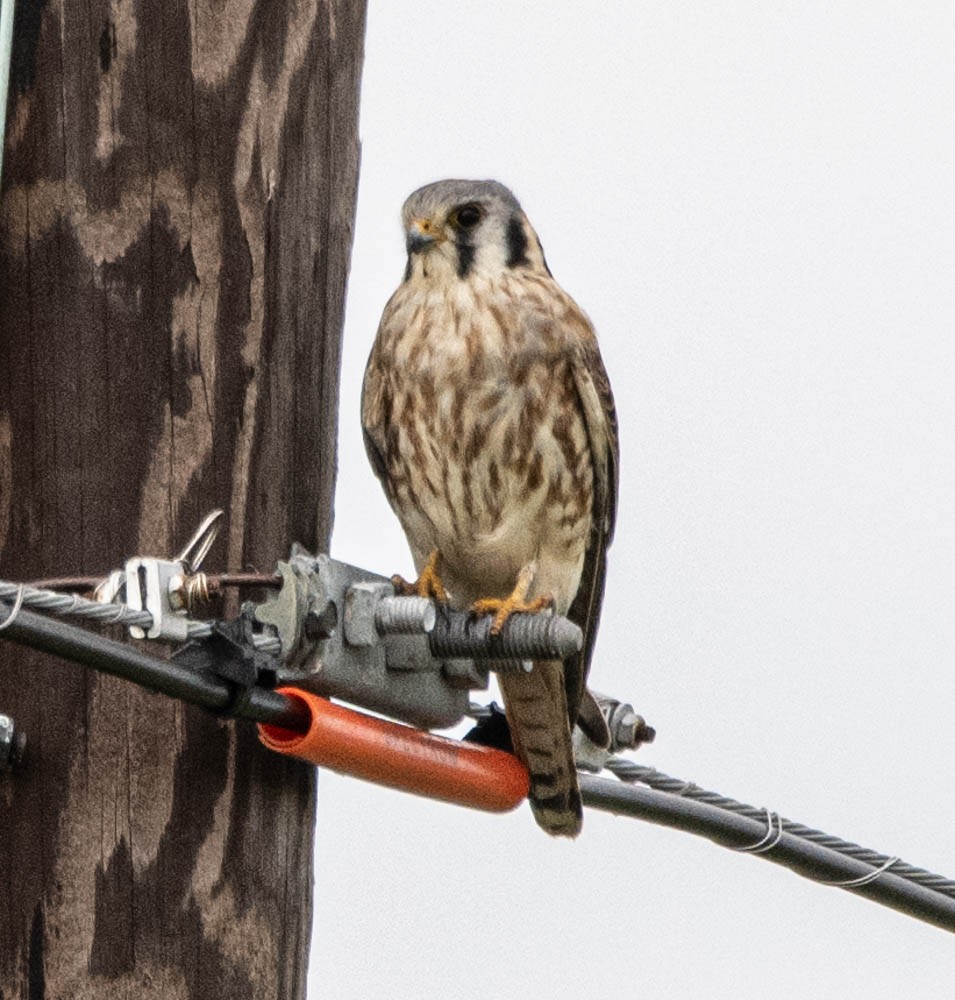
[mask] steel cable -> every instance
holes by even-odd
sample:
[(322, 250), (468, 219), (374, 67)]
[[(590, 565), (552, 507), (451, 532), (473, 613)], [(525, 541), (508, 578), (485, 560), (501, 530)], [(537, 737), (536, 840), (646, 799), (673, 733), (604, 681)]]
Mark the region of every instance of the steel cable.
[[(72, 617), (100, 624), (121, 624), (127, 626), (135, 625), (148, 630), (153, 625), (153, 617), (150, 611), (133, 609), (124, 604), (98, 602), (72, 594), (68, 594), (34, 588), (28, 585), (0, 580), (0, 600), (8, 604), (20, 600), (24, 607), (66, 617)], [(254, 646), (262, 652), (276, 654), (282, 650), (278, 637), (257, 634), (253, 638)], [(188, 639), (200, 639), (209, 637), (213, 631), (213, 623), (190, 620), (187, 626)]]
[[(780, 826), (784, 832), (805, 841), (813, 843), (844, 856), (878, 869), (891, 863), (892, 874), (911, 882), (926, 887), (955, 899), (955, 880), (953, 880), (797, 822), (779, 817)], [(638, 764), (625, 758), (615, 757), (607, 761), (606, 768), (625, 782), (638, 782), (654, 789), (697, 801), (766, 823), (766, 810), (742, 803), (718, 793), (703, 789), (693, 783), (669, 776), (652, 767)]]
[[(837, 886), (950, 931), (955, 931), (955, 881), (760, 809), (620, 757), (611, 757), (603, 765), (620, 780), (614, 781), (588, 773), (579, 775), (583, 800), (589, 807), (624, 814), (702, 835), (732, 849), (754, 853), (823, 884)], [(179, 665), (144, 655), (135, 648), (57, 623), (21, 608), (28, 606), (94, 621), (151, 624), (151, 615), (120, 605), (99, 603), (0, 581), (3, 636), (94, 667), (221, 713), (275, 723), (297, 731), (302, 726), (287, 698), (275, 692), (253, 687), (240, 698), (227, 682), (199, 675)], [(212, 622), (190, 622), (190, 636), (198, 638), (212, 633)]]

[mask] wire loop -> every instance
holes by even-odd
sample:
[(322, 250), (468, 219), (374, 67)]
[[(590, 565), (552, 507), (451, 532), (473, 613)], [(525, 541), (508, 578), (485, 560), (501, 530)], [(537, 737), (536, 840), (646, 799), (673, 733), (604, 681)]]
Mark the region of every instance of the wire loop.
[(193, 574), (197, 572), (217, 536), (220, 527), (219, 522), (224, 513), (222, 509), (216, 509), (205, 517), (192, 537), (175, 559), (184, 565), (187, 574)]
[(115, 606), (117, 609), (114, 615), (103, 619), (104, 623), (109, 624), (116, 624), (123, 620), (127, 614), (129, 609), (123, 604), (119, 604)]
[(756, 843), (739, 847), (731, 847), (732, 850), (742, 853), (762, 854), (767, 853), (777, 846), (783, 835), (783, 829), (782, 820), (777, 813), (773, 812), (766, 808), (767, 831)]
[(881, 866), (862, 876), (853, 879), (832, 881), (818, 880), (821, 884), (836, 887), (849, 888), (865, 886), (873, 882), (900, 860), (898, 857), (890, 857)]
[(0, 631), (4, 630), (14, 622), (23, 606), (25, 593), (25, 586), (21, 583), (18, 588), (16, 597), (11, 610), (6, 619), (0, 625)]

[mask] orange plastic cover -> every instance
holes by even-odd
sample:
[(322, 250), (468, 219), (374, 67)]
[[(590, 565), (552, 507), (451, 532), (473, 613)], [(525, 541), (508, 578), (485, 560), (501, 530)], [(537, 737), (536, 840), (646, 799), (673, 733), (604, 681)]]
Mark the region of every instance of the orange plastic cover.
[(303, 735), (263, 723), (258, 726), (260, 740), (268, 748), (333, 770), (401, 790), (486, 811), (501, 812), (515, 808), (528, 795), (529, 779), (526, 769), (513, 755), (500, 750), (446, 738), (345, 708), (316, 695), (294, 688), (281, 688), (280, 692), (303, 703), (311, 714), (311, 725)]

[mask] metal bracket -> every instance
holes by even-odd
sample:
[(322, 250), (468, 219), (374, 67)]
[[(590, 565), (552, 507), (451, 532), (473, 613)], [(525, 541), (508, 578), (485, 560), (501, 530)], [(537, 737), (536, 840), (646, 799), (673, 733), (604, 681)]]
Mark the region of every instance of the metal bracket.
[[(235, 716), (256, 692), (286, 683), (350, 703), (426, 729), (451, 727), (473, 712), (469, 692), (488, 688), (489, 671), (531, 671), (535, 660), (565, 660), (582, 649), (583, 631), (567, 618), (550, 614), (512, 614), (498, 634), (492, 634), (492, 617), (452, 610), (425, 597), (396, 595), (390, 579), (293, 545), (289, 559), (276, 566), (282, 586), (261, 604), (244, 603), (240, 617), (230, 622), (206, 622), (190, 618), (190, 610), (208, 596), (208, 578), (198, 570), (215, 539), (223, 511), (210, 512), (175, 559), (136, 556), (98, 585), (92, 602), (0, 582), (8, 595), (12, 586), (17, 598), (3, 628), (15, 619), (24, 600), (63, 613), (128, 624), (133, 638), (167, 639), (182, 645), (173, 655), (179, 666), (229, 683), (233, 698), (221, 710)], [(630, 706), (606, 698), (601, 708), (614, 738), (613, 750), (652, 740), (652, 732)], [(12, 720), (0, 714), (0, 767), (15, 755)]]
[[(397, 596), (389, 579), (295, 546), (288, 561), (277, 564), (283, 587), (262, 604), (250, 608), (256, 621), (275, 630), (282, 644), (281, 662), (276, 667), (276, 680), (351, 703), (424, 728), (452, 727), (470, 712), (470, 691), (487, 689), (489, 670), (529, 670), (533, 659), (565, 659), (581, 648), (582, 632), (576, 625), (561, 616), (516, 614), (509, 619), (500, 636), (490, 635), (491, 619), (438, 607), (428, 598)], [(630, 706), (605, 697), (600, 703), (614, 738), (614, 750), (651, 740), (652, 732)]]
[[(239, 694), (251, 686), (294, 685), (428, 729), (452, 727), (470, 713), (470, 691), (487, 689), (490, 671), (528, 671), (534, 659), (565, 659), (581, 649), (584, 638), (579, 627), (564, 617), (545, 614), (513, 614), (498, 636), (491, 633), (492, 619), (439, 607), (426, 597), (396, 595), (390, 579), (293, 545), (289, 559), (276, 565), (282, 586), (261, 604), (246, 604), (238, 622), (206, 626), (205, 638), (190, 643), (174, 655), (193, 669), (226, 678)], [(215, 539), (222, 510), (209, 513), (175, 560), (134, 557), (97, 588), (97, 600), (112, 603), (124, 592), (128, 610), (147, 613), (152, 620), (129, 626), (133, 637), (185, 642), (191, 635), (195, 641), (201, 624), (188, 618), (195, 598), (207, 594), (207, 580), (198, 569)], [(611, 699), (603, 710), (612, 731), (621, 733), (616, 746), (637, 745), (632, 731), (638, 718), (631, 708)], [(266, 646), (280, 649), (276, 660), (263, 653)]]
[(188, 612), (194, 590), (205, 591), (205, 577), (198, 570), (217, 536), (223, 511), (217, 508), (205, 517), (189, 541), (173, 561), (151, 557), (137, 557), (127, 560), (123, 571), (114, 571), (95, 589), (95, 600), (105, 603), (115, 602), (121, 590), (125, 590), (125, 603), (132, 611), (148, 611), (154, 622), (148, 630), (135, 625), (130, 626), (130, 634), (135, 638), (160, 638), (177, 642), (185, 641), (188, 636)]
[(329, 697), (334, 697), (425, 728), (444, 728), (455, 724), (468, 712), (468, 686), (450, 683), (443, 670), (443, 661), (432, 656), (429, 638), (438, 618), (434, 604), (428, 599), (395, 597), (391, 580), (321, 555), (312, 556), (295, 546), (288, 562), (278, 563), (283, 587), (253, 611), (256, 621), (274, 627), (282, 644), (281, 662), (276, 671), (278, 682), (296, 685)]
[(174, 641), (185, 641), (188, 636), (187, 612), (184, 606), (176, 607), (173, 603), (173, 596), (181, 587), (185, 570), (183, 562), (165, 560), (149, 557), (137, 557), (127, 561), (125, 565), (125, 582), (126, 604), (131, 610), (146, 610), (153, 616), (153, 626), (147, 630), (134, 625), (129, 627), (133, 638), (162, 638)]

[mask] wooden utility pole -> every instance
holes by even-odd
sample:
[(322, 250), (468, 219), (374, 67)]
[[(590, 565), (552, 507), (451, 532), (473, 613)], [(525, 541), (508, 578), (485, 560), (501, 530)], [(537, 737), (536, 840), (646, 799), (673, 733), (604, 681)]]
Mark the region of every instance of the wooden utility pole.
[[(227, 520), (205, 568), (270, 570), (296, 540), (313, 549), (328, 548), (334, 475), (339, 347), (358, 167), (357, 112), (365, 6), (356, 0), (170, 0), (18, 0), (0, 211), (0, 578), (18, 580), (105, 572), (133, 554), (173, 556), (208, 510), (223, 507)], [(0, 710), (13, 716), (30, 741), (25, 769), (0, 775), (0, 999), (5, 1000), (217, 1000), (286, 1000), (303, 997), (310, 931), (315, 772), (259, 748), (252, 726), (222, 721), (126, 683), (0, 642)]]

